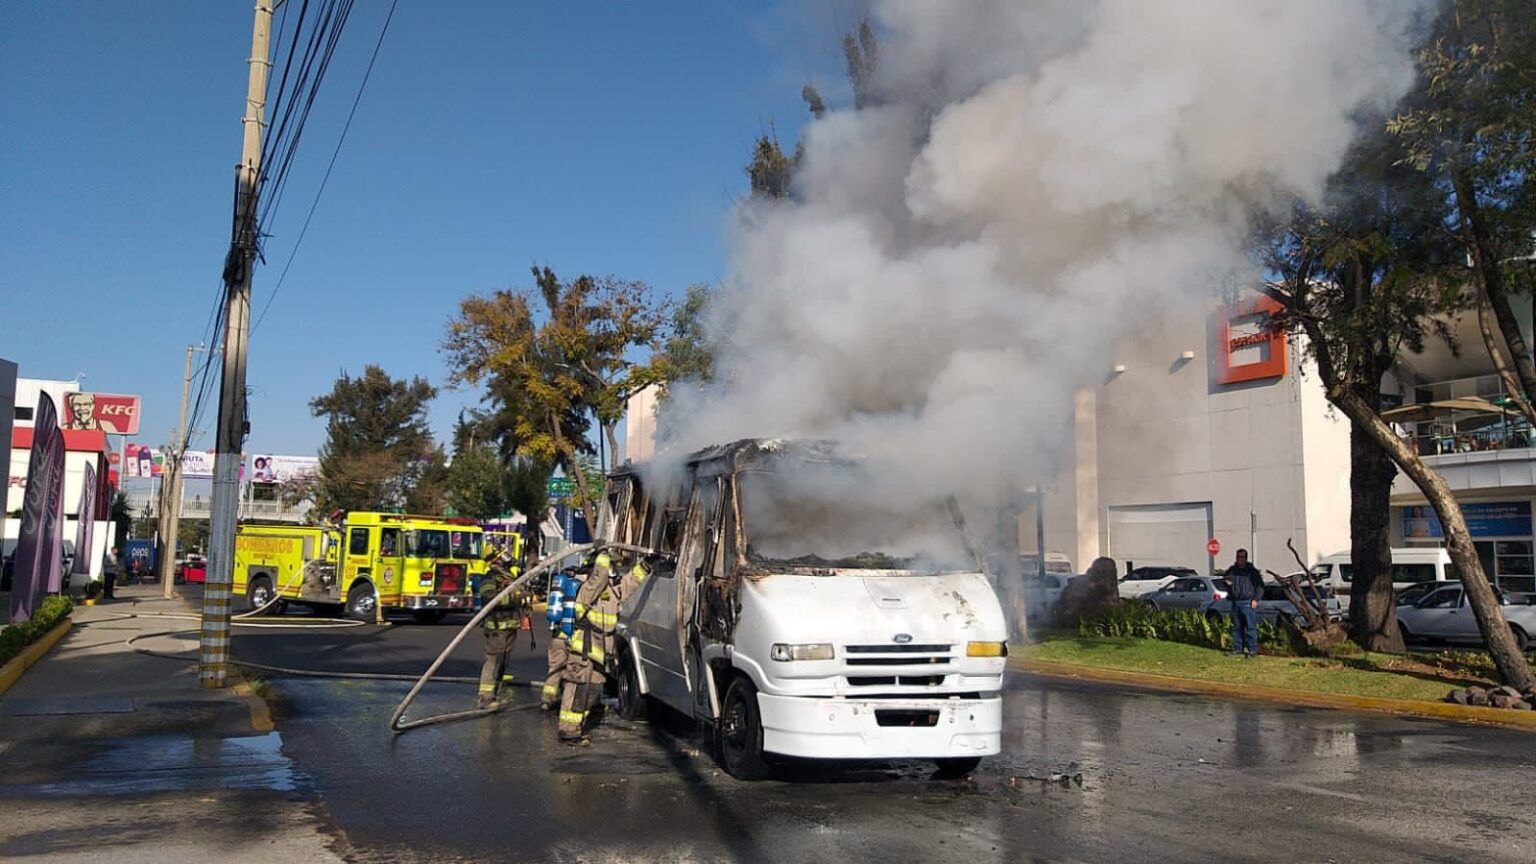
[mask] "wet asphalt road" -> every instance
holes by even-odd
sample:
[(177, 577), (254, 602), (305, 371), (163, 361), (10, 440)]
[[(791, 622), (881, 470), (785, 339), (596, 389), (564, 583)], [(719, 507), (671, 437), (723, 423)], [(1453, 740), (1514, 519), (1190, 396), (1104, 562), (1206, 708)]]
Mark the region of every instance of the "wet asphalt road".
[[(609, 715), (588, 748), (569, 749), (554, 742), (553, 719), (533, 709), (391, 736), (386, 721), (408, 684), (274, 677), (284, 752), (326, 807), (358, 861), (956, 861), (1536, 861), (1536, 736), (1520, 732), (1152, 694), (1014, 675), (1006, 695), (1004, 751), (965, 781), (935, 781), (925, 763), (794, 765), (781, 780), (744, 785), (719, 772), (690, 724), (672, 715), (651, 723), (627, 723)], [(457, 628), (404, 625), (381, 630), (239, 633), (235, 651), (248, 660), (294, 666), (420, 672)], [(412, 716), (467, 708), (473, 689), (443, 684), (427, 688)], [(474, 675), (479, 640), (472, 635), (443, 674)], [(543, 656), (519, 651), (518, 674), (539, 677)]]

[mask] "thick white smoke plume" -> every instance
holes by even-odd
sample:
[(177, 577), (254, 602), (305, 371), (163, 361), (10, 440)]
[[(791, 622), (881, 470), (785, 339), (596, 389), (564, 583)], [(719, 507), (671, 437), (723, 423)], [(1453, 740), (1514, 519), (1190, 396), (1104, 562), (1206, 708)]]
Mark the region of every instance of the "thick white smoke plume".
[(678, 391), (666, 409), (672, 453), (743, 437), (792, 436), (836, 439), (904, 470), (890, 494), (919, 490), (923, 499), (954, 493), (993, 504), (1052, 476), (1078, 388), (1102, 383), (1118, 339), (1162, 307), (1208, 297), (1258, 277), (1243, 247), (1249, 210), (1318, 196), (1356, 134), (1360, 116), (1390, 108), (1412, 83), (1409, 32), (1424, 9), (1415, 3), (1344, 0), (1069, 0), (1065, 2), (877, 0), (872, 15), (881, 38), (878, 106), (832, 113), (809, 127), (792, 201), (746, 204), (733, 238), (733, 269), (711, 322), (721, 385), (701, 394)]

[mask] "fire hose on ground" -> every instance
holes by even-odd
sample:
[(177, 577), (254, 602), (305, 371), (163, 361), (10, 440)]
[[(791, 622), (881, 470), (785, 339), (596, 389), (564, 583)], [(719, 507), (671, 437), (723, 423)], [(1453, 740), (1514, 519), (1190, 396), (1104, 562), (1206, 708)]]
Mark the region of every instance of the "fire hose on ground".
[[(574, 546), (543, 560), (506, 586), (485, 604), (460, 631), (420, 677), (392, 714), (389, 722), (391, 731), (397, 734), (408, 730), (436, 724), (484, 716), (503, 710), (501, 706), (471, 709), (426, 717), (417, 720), (403, 721), (405, 712), (453, 651), (497, 604), (503, 602), (535, 576), (552, 569), (565, 560), (598, 549), (604, 549), (648, 555), (654, 554), (655, 550), (645, 547), (620, 543), (595, 543)], [(534, 707), (530, 704), (512, 709), (521, 710)]]

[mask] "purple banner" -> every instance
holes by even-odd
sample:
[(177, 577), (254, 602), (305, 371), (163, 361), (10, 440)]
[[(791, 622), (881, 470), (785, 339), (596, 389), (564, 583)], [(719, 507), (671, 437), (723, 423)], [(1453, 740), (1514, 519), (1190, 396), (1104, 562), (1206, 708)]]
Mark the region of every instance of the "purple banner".
[[(34, 437), (29, 455), (28, 472), (17, 545), (14, 557), (10, 618), (13, 623), (29, 620), (35, 609), (38, 595), (46, 586), (48, 574), (47, 568), (54, 555), (48, 541), (52, 536), (52, 510), (56, 488), (63, 484), (62, 458), (54, 459), (63, 456), (63, 444), (55, 405), (47, 393), (40, 393), (34, 417)], [(58, 471), (53, 470), (56, 463), (60, 466)]]
[(94, 557), (93, 546), (93, 531), (97, 508), (96, 499), (98, 491), (94, 467), (88, 464), (84, 468), (83, 479), (77, 513), (77, 528), (75, 538), (75, 552), (70, 573), (89, 576)]
[(57, 439), (56, 446), (48, 447), (48, 456), (55, 461), (50, 471), (59, 479), (53, 487), (50, 499), (49, 519), (43, 536), (48, 548), (47, 562), (37, 582), (41, 590), (34, 593), (34, 602), (38, 601), (43, 590), (49, 594), (58, 593), (61, 589), (63, 570), (64, 481), (65, 459), (65, 449), (61, 430), (55, 430), (53, 437)]

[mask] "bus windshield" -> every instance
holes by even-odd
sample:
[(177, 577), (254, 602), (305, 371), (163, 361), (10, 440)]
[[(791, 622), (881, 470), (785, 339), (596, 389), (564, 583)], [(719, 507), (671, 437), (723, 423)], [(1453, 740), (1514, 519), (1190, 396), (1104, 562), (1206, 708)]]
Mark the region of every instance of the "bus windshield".
[(974, 568), (954, 521), (941, 503), (920, 500), (893, 490), (882, 490), (880, 475), (849, 463), (798, 463), (783, 459), (769, 472), (744, 472), (738, 477), (741, 517), (747, 542), (747, 558), (758, 563), (774, 563), (798, 567), (935, 571)]

